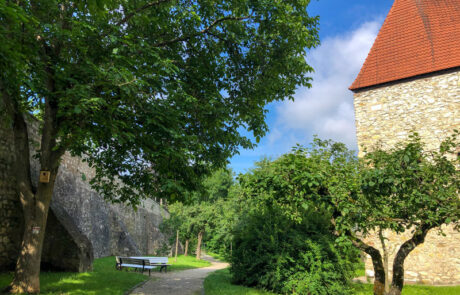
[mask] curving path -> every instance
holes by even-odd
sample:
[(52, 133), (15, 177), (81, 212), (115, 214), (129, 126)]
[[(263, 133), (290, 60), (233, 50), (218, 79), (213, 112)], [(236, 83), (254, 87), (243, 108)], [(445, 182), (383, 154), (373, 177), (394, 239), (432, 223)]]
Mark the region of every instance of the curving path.
[(201, 294), (203, 289), (203, 282), (205, 277), (211, 272), (228, 267), (228, 263), (220, 262), (207, 255), (203, 255), (203, 259), (210, 261), (212, 265), (208, 267), (192, 269), (181, 271), (162, 273), (156, 272), (152, 273), (153, 280), (150, 280), (130, 293), (132, 295), (148, 295), (152, 294), (157, 295), (190, 295)]

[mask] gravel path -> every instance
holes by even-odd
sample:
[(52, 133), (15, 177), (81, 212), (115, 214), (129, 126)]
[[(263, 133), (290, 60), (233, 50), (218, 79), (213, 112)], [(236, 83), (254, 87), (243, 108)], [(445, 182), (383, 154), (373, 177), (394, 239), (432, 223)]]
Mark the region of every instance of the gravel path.
[(192, 269), (181, 271), (162, 273), (156, 272), (152, 273), (153, 280), (150, 280), (132, 292), (131, 295), (148, 295), (152, 294), (157, 295), (189, 295), (202, 294), (204, 278), (210, 273), (220, 269), (226, 268), (229, 264), (220, 262), (204, 254), (203, 259), (208, 260), (213, 264), (208, 267)]

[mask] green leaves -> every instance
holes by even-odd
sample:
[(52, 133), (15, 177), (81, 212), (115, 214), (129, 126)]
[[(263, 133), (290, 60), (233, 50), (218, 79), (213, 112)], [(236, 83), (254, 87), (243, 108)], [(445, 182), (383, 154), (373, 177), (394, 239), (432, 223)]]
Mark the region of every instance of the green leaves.
[[(265, 121), (265, 105), (273, 101), (291, 98), (299, 85), (309, 86), (311, 67), (305, 62), (305, 49), (318, 45), (317, 19), (309, 16), (306, 9), (308, 2), (302, 0), (288, 1), (205, 1), (198, 4), (187, 1), (141, 1), (96, 0), (75, 2), (47, 0), (34, 2), (34, 9), (18, 6), (10, 1), (0, 4), (1, 34), (5, 37), (0, 47), (2, 82), (18, 94), (16, 98), (25, 111), (41, 119), (50, 114), (45, 111), (45, 100), (52, 105), (58, 143), (74, 155), (82, 156), (97, 170), (92, 185), (109, 200), (136, 203), (144, 197), (160, 196), (178, 199), (188, 190), (194, 190), (203, 177), (215, 169), (225, 167), (227, 159), (243, 148), (252, 148), (268, 130)], [(253, 133), (254, 141), (240, 133), (242, 127)]]
[(455, 133), (441, 143), (437, 151), (426, 151), (417, 134), (412, 134), (407, 143), (402, 143), (389, 150), (375, 150), (364, 157), (361, 169), (361, 179), (362, 199), (368, 215), (367, 219), (368, 225), (362, 225), (363, 232), (376, 227), (384, 229), (391, 229), (401, 232), (413, 227), (417, 228), (424, 224), (431, 224), (435, 227), (446, 223), (459, 222), (460, 214), (456, 209), (460, 184), (459, 174), (455, 167), (459, 161), (448, 155), (454, 152), (458, 143), (457, 134)]

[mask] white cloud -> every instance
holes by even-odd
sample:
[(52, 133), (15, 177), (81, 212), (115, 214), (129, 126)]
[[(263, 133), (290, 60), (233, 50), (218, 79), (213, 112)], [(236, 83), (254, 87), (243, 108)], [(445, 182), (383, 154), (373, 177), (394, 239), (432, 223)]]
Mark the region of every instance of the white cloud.
[(305, 138), (310, 138), (312, 134), (318, 134), (320, 138), (345, 142), (350, 148), (356, 148), (356, 142), (353, 100), (352, 92), (347, 89), (356, 77), (373, 43), (381, 25), (381, 20), (365, 23), (355, 30), (347, 34), (323, 40), (321, 46), (311, 51), (306, 58), (315, 70), (311, 89), (302, 88), (297, 92), (294, 102), (290, 101), (283, 102), (277, 106), (278, 120), (272, 136), (275, 140), (285, 130), (295, 130), (303, 134)]

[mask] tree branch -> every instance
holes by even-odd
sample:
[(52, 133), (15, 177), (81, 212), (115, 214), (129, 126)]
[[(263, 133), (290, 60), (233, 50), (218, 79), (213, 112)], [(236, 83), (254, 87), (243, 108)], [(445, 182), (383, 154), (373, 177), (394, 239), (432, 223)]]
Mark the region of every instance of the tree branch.
[(223, 17), (215, 20), (208, 26), (200, 31), (193, 34), (187, 36), (183, 36), (168, 40), (157, 43), (152, 46), (157, 47), (163, 47), (170, 44), (178, 42), (185, 41), (193, 37), (204, 34), (207, 34), (212, 28), (225, 21), (231, 20), (232, 21), (239, 21), (251, 18), (251, 16), (244, 16), (240, 17), (230, 16), (226, 16), (228, 17)]
[(375, 279), (374, 286), (374, 294), (383, 294), (385, 287), (385, 271), (381, 254), (380, 254), (379, 250), (365, 243), (357, 237), (352, 236), (351, 240), (354, 246), (363, 251), (371, 256), (374, 270), (374, 275)]
[(416, 230), (411, 239), (408, 240), (402, 244), (396, 255), (394, 259), (393, 266), (393, 276), (391, 289), (390, 294), (400, 294), (404, 284), (404, 261), (411, 251), (424, 242), (425, 238), (428, 233), (430, 229), (435, 227), (432, 225), (423, 224), (419, 230)]
[(125, 15), (125, 17), (115, 24), (117, 25), (117, 26), (127, 22), (128, 21), (134, 16), (138, 13), (139, 13), (145, 10), (154, 6), (157, 6), (163, 3), (165, 3), (170, 1), (172, 0), (157, 0), (159, 1), (155, 1), (147, 3), (144, 5), (138, 8), (134, 11)]

